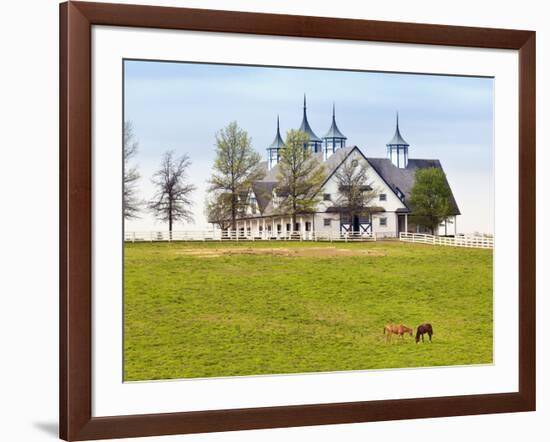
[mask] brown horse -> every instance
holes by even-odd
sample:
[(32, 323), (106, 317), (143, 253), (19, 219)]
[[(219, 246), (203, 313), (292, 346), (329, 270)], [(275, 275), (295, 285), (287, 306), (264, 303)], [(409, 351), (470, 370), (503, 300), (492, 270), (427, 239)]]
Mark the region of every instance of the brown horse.
[(403, 338), (404, 334), (408, 334), (412, 337), (413, 330), (412, 329), (407, 327), (402, 324), (397, 325), (393, 324), (387, 324), (384, 328), (383, 333), (386, 334), (386, 341), (389, 341), (391, 338), (391, 334), (395, 334)]
[(424, 334), (427, 333), (429, 337), (430, 342), (432, 341), (433, 329), (431, 324), (427, 323), (418, 326), (416, 334), (416, 343), (419, 343), (420, 339), (421, 338), (422, 338), (422, 342), (424, 342)]

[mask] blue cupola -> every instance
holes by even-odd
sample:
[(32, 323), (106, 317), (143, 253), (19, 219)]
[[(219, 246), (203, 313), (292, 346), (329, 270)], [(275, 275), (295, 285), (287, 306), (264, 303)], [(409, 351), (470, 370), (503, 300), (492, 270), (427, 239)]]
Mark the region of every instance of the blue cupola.
[(387, 144), (387, 153), (388, 157), (396, 167), (401, 168), (406, 168), (408, 164), (408, 160), (409, 156), (408, 152), (409, 144), (405, 141), (400, 133), (399, 124), (399, 116), (397, 112), (396, 121), (396, 128), (395, 133), (393, 137)]
[(267, 149), (268, 157), (267, 156), (269, 170), (276, 165), (277, 165), (280, 159), (280, 152), (284, 145), (284, 142), (281, 136), (280, 132), (279, 115), (277, 115), (277, 126), (275, 139)]
[(335, 117), (335, 106), (333, 103), (332, 118), (332, 123), (327, 133), (323, 138), (323, 144), (324, 146), (323, 150), (325, 160), (329, 157), (339, 148), (345, 147), (345, 143), (347, 139), (338, 128)]

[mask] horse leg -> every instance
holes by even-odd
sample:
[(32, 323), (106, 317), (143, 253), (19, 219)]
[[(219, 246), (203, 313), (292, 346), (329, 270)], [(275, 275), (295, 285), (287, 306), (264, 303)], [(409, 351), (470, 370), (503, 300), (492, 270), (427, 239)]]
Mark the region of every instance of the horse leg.
[(429, 339), (431, 343), (432, 341), (432, 332), (429, 332)]
[(422, 340), (423, 344), (424, 342), (424, 333), (421, 334)]

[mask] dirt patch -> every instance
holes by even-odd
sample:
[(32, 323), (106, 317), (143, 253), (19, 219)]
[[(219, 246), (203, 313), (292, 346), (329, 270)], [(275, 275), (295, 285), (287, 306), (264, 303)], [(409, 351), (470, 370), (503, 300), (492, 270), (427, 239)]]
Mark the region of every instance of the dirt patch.
[(385, 254), (378, 250), (362, 249), (350, 249), (334, 247), (297, 247), (295, 248), (225, 248), (203, 249), (179, 249), (176, 253), (180, 255), (193, 256), (207, 258), (213, 258), (225, 256), (231, 256), (250, 255), (255, 256), (260, 255), (264, 256), (267, 255), (285, 257), (344, 257), (367, 256), (384, 256)]

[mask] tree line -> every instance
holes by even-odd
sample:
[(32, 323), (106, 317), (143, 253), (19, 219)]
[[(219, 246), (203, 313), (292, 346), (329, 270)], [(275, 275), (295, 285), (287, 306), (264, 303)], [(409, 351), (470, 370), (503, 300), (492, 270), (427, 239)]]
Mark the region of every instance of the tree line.
[[(215, 135), (215, 158), (208, 184), (208, 192), (205, 204), (205, 213), (209, 222), (217, 225), (223, 230), (236, 229), (236, 223), (250, 205), (249, 195), (254, 181), (263, 180), (266, 172), (261, 157), (252, 147), (252, 141), (248, 133), (232, 121)], [(167, 223), (171, 233), (175, 222), (192, 222), (192, 196), (197, 187), (189, 181), (188, 171), (192, 164), (188, 154), (177, 155), (173, 150), (165, 151), (158, 170), (150, 178), (156, 190), (152, 200), (143, 201), (138, 198), (137, 183), (141, 177), (136, 165), (131, 164), (139, 148), (131, 122), (126, 122), (124, 126), (123, 146), (124, 152), (124, 219), (137, 219), (143, 209), (150, 211), (156, 219)], [(308, 136), (299, 130), (289, 130), (280, 153), (274, 196), (277, 202), (274, 212), (292, 217), (292, 226), (296, 225), (297, 215), (314, 213), (323, 196), (323, 184), (327, 177), (327, 171), (317, 155), (307, 148)], [(356, 216), (369, 216), (374, 209), (371, 204), (380, 192), (374, 187), (368, 164), (364, 162), (346, 161), (335, 174), (339, 190), (335, 205), (351, 219)], [(417, 220), (423, 222), (433, 230), (449, 215), (450, 209), (448, 205), (450, 194), (443, 171), (435, 169), (418, 170), (410, 201), (416, 209)]]
[(185, 154), (178, 157), (175, 152), (170, 150), (164, 153), (159, 169), (153, 175), (151, 180), (155, 186), (156, 191), (152, 199), (148, 201), (141, 200), (138, 196), (137, 187), (138, 181), (141, 177), (136, 165), (132, 165), (131, 162), (137, 154), (139, 146), (134, 134), (133, 125), (129, 122), (125, 122), (123, 137), (124, 167), (123, 212), (126, 220), (139, 218), (141, 210), (146, 207), (157, 219), (168, 223), (169, 231), (172, 232), (174, 223), (178, 221), (192, 221), (193, 217), (191, 212), (192, 202), (191, 196), (197, 187), (188, 182), (187, 171), (191, 164), (189, 157)]

